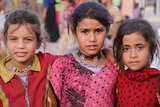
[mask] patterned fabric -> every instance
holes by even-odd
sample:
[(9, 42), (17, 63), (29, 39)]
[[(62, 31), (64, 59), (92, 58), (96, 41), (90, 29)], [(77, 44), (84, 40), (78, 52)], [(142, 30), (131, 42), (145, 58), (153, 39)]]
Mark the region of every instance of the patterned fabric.
[(52, 67), (51, 74), (51, 82), (55, 92), (60, 102), (60, 106), (63, 107), (114, 107), (115, 101), (115, 88), (118, 74), (117, 69), (109, 60), (106, 64), (100, 71), (94, 72), (84, 67), (79, 63), (74, 58), (72, 54), (64, 56), (63, 56), (56, 60)]
[(158, 91), (158, 75), (160, 75), (160, 71), (157, 70), (153, 68), (149, 68), (142, 71), (134, 72), (129, 70), (120, 72), (118, 79), (117, 85), (118, 93), (118, 107), (160, 107), (160, 104), (159, 106), (156, 94)]

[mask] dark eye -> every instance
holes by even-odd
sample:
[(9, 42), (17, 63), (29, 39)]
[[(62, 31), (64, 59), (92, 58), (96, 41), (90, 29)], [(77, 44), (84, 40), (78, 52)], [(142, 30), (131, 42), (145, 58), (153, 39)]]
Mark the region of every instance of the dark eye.
[(25, 39), (28, 41), (32, 41), (32, 39)]
[(129, 49), (129, 47), (124, 46), (123, 49), (124, 52), (127, 52)]
[(88, 31), (89, 30), (85, 30), (81, 31), (82, 33), (86, 34)]
[(9, 39), (9, 40), (14, 41), (18, 39), (12, 37), (10, 38)]
[(26, 43), (27, 42), (30, 42), (34, 39), (29, 38), (25, 38)]
[(143, 46), (139, 46), (136, 48), (140, 51), (144, 49), (144, 47)]
[(103, 30), (99, 29), (97, 29), (96, 32), (99, 33), (103, 32)]

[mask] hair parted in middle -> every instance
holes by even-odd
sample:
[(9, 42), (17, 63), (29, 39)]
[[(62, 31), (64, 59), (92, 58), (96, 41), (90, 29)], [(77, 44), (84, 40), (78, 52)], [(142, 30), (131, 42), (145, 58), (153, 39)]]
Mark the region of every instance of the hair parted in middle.
[(110, 14), (107, 10), (102, 4), (98, 2), (94, 2), (88, 1), (89, 2), (84, 2), (79, 5), (76, 8), (71, 16), (69, 20), (68, 27), (71, 28), (72, 33), (76, 34), (76, 28), (78, 24), (81, 20), (85, 18), (89, 18), (98, 20), (101, 24), (105, 26), (108, 31), (110, 27), (110, 25), (113, 21), (113, 20)]

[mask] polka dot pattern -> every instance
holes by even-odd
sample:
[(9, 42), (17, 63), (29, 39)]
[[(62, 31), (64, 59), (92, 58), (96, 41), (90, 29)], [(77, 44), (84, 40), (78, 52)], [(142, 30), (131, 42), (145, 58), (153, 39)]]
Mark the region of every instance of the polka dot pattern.
[(90, 70), (82, 66), (74, 59), (72, 55), (68, 55), (64, 56), (60, 57), (62, 58), (57, 59), (52, 67), (51, 77), (50, 79), (55, 92), (55, 93), (60, 101), (60, 105), (63, 107), (114, 107), (115, 98), (115, 94), (117, 78), (118, 74), (117, 69), (111, 62), (107, 62), (106, 66), (102, 68), (99, 72), (93, 72)]
[(119, 75), (117, 84), (118, 94), (118, 107), (160, 107), (160, 106), (157, 99), (156, 94), (158, 90), (158, 75), (160, 75), (160, 71), (157, 70), (153, 68), (149, 68), (147, 69), (146, 69), (141, 72), (134, 72), (129, 70), (125, 71), (121, 71)]

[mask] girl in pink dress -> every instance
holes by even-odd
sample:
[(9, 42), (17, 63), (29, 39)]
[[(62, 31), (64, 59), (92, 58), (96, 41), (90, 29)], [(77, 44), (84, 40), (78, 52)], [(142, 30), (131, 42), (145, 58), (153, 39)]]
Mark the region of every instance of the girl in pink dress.
[(79, 45), (79, 49), (70, 54), (58, 58), (52, 66), (51, 75), (50, 80), (61, 107), (114, 107), (115, 103), (116, 95), (115, 97), (116, 88), (115, 88), (117, 80), (118, 73), (117, 68), (107, 57), (105, 57), (103, 52), (101, 51), (107, 34), (108, 33), (111, 21), (111, 17), (109, 13), (100, 3), (96, 2), (84, 2), (77, 7), (74, 11), (70, 18), (69, 23), (69, 28), (77, 41)]

